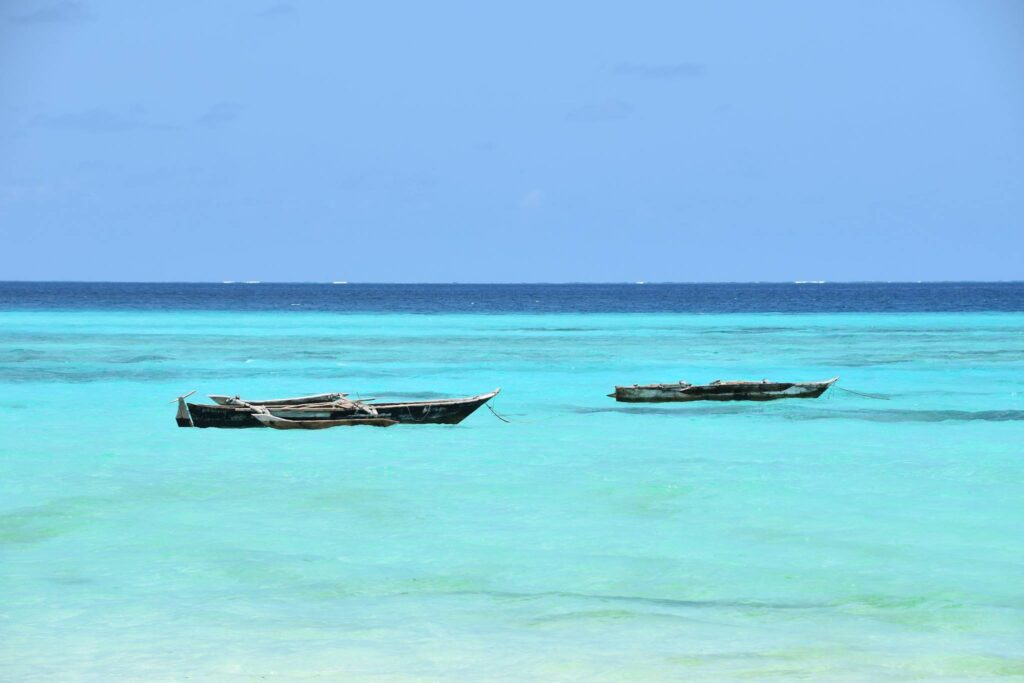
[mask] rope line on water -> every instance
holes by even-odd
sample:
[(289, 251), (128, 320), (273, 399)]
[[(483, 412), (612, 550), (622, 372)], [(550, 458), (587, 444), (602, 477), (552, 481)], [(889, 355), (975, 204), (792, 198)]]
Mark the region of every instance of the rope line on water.
[(486, 406), (494, 416), (506, 423), (525, 424), (535, 424), (557, 419), (564, 419), (564, 415), (552, 415), (544, 418), (531, 420), (525, 420), (521, 419), (511, 420), (499, 413), (492, 407), (490, 403), (485, 403)]
[(853, 394), (863, 397), (876, 400), (890, 400), (889, 397), (867, 394), (844, 388), (845, 387), (836, 386), (837, 389)]
[(501, 415), (487, 402), (486, 406), (490, 411), (496, 417), (500, 420), (507, 423), (511, 423), (512, 422)]

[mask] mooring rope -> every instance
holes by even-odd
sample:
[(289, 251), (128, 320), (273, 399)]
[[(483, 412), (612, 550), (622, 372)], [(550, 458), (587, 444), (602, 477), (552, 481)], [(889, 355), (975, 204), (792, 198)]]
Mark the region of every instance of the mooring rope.
[(538, 419), (527, 420), (523, 419), (510, 420), (498, 412), (488, 403), (485, 403), (486, 407), (499, 419), (506, 423), (525, 424), (536, 424), (558, 419), (564, 419), (563, 415), (558, 414)]
[(867, 394), (844, 388), (845, 387), (836, 386), (837, 389), (853, 394), (867, 398), (877, 400), (890, 400), (890, 398), (883, 396)]
[(507, 423), (511, 423), (512, 421), (507, 419), (501, 415), (487, 402), (486, 406), (490, 411), (496, 417), (500, 420)]

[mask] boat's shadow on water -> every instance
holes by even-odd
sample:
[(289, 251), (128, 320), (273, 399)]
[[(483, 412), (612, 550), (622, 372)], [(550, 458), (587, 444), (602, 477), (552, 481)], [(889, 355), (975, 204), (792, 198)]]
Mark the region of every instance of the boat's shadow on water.
[(960, 422), (975, 421), (997, 422), (1024, 421), (1024, 410), (985, 410), (979, 411), (920, 409), (880, 409), (804, 408), (791, 411), (778, 410), (756, 405), (702, 406), (687, 406), (662, 407), (612, 406), (607, 407), (567, 406), (567, 410), (579, 414), (616, 413), (681, 417), (739, 416), (756, 417), (769, 417), (791, 421), (845, 419), (889, 423), (902, 423), (911, 422), (928, 423), (952, 421)]

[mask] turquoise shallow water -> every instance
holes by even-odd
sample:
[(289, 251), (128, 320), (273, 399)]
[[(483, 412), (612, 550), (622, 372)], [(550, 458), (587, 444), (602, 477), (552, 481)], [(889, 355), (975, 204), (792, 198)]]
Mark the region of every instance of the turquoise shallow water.
[[(295, 312), (0, 312), (0, 678), (15, 680), (667, 680), (778, 679), (845, 680), (1024, 679), (1024, 497), (1024, 315), (1017, 313), (897, 314), (671, 314), (431, 315), (301, 313)], [(375, 396), (475, 394), (503, 386), (495, 405), (511, 425), (482, 410), (461, 425), (291, 432), (177, 429), (171, 399), (189, 390), (257, 396), (340, 390)], [(819, 400), (763, 404), (622, 405), (605, 397), (615, 383), (749, 377), (812, 380), (839, 374), (841, 385), (879, 398), (834, 391)]]

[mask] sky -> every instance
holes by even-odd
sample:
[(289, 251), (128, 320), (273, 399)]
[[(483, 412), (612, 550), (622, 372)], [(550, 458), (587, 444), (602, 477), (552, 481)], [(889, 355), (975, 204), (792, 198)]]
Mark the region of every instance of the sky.
[(901, 280), (1024, 280), (1024, 3), (1018, 0), (622, 2), (233, 2), (98, 0), (0, 0), (0, 280), (470, 282)]

